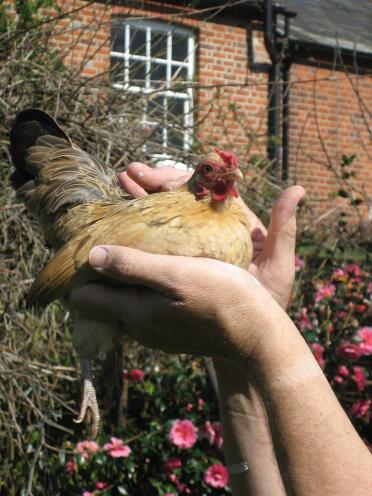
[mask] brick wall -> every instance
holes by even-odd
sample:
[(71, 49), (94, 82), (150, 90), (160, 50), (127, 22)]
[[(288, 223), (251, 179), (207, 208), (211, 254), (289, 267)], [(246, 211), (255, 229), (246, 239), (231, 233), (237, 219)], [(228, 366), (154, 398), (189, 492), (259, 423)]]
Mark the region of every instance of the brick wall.
[[(372, 78), (342, 71), (335, 71), (302, 65), (293, 65), (292, 74), (291, 121), (290, 180), (306, 187), (313, 204), (320, 211), (330, 211), (338, 205), (345, 203), (340, 198), (332, 199), (332, 194), (339, 189), (345, 189), (345, 185), (340, 178), (342, 174), (341, 159), (343, 154), (356, 156), (353, 165), (356, 177), (351, 179), (351, 184), (360, 192), (359, 197), (364, 196), (372, 201), (372, 120), (370, 110), (372, 106)], [(369, 216), (368, 209), (363, 208), (364, 215)], [(294, 84), (298, 80), (302, 80), (301, 84)]]
[[(233, 18), (214, 18), (211, 11), (204, 15), (204, 19), (189, 15), (196, 11), (155, 2), (146, 2), (146, 10), (88, 2), (81, 0), (58, 0), (62, 12), (75, 11), (57, 22), (54, 42), (67, 63), (89, 77), (107, 73), (109, 68), (110, 46), (110, 27), (113, 16), (151, 17), (192, 28), (195, 32), (198, 44), (197, 53), (197, 66), (198, 88), (195, 93), (196, 115), (196, 135), (207, 147), (213, 144), (233, 149), (244, 158), (257, 154), (264, 157), (266, 153), (267, 117), (267, 70), (253, 70), (248, 61), (248, 45), (251, 44), (255, 64), (267, 64), (269, 60), (264, 47), (261, 26)], [(296, 64), (292, 65), (290, 153), (290, 182), (301, 184), (307, 188), (309, 202), (317, 212), (330, 212), (343, 202), (334, 195), (344, 185), (337, 178), (341, 174), (340, 161), (342, 154), (356, 154), (355, 165), (356, 177), (349, 180), (367, 198), (372, 199), (372, 121), (370, 111), (372, 107), (372, 78), (317, 67), (318, 63), (314, 60), (311, 65)], [(368, 217), (368, 210), (364, 208), (364, 215)]]

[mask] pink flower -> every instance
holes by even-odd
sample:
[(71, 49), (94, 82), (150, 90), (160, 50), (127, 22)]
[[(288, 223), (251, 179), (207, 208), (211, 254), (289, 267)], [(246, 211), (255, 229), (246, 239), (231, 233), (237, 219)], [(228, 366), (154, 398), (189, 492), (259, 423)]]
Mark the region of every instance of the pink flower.
[(193, 404), (192, 403), (188, 403), (186, 406), (186, 411), (190, 412), (190, 410), (191, 412), (193, 408)]
[(345, 377), (349, 375), (350, 373), (348, 369), (345, 365), (339, 365), (338, 368), (338, 372), (340, 375)]
[(198, 401), (198, 410), (202, 410), (203, 406), (204, 406), (204, 400), (201, 398), (199, 398)]
[(189, 488), (184, 483), (180, 482), (176, 475), (172, 473), (168, 475), (169, 480), (174, 484), (179, 492), (179, 493), (183, 493), (190, 494), (191, 492)]
[(354, 403), (351, 408), (350, 413), (356, 417), (358, 418), (366, 416), (367, 420), (369, 416), (369, 412), (371, 408), (372, 400), (368, 399), (369, 400), (359, 400)]
[(204, 425), (200, 431), (200, 437), (208, 440), (211, 445), (215, 444), (219, 448), (221, 448), (223, 443), (222, 428), (220, 422), (215, 422), (211, 423), (210, 421), (206, 421)]
[(362, 272), (360, 268), (357, 264), (353, 263), (345, 266), (345, 271), (350, 274), (356, 276), (361, 276), (362, 274)]
[(302, 308), (296, 315), (296, 323), (300, 331), (303, 332), (306, 330), (311, 330), (312, 326), (311, 322), (307, 314), (307, 308)]
[(336, 312), (335, 317), (338, 319), (342, 319), (346, 316), (347, 312), (343, 311), (345, 310), (341, 310)]
[(103, 448), (107, 453), (110, 456), (114, 458), (128, 457), (130, 455), (131, 451), (131, 450), (128, 446), (124, 445), (122, 440), (114, 437), (111, 437), (111, 443), (106, 443)]
[(223, 488), (227, 486), (229, 482), (229, 476), (228, 471), (224, 465), (220, 464), (214, 464), (208, 468), (204, 475), (204, 479), (205, 483), (212, 487), (217, 488)]
[(145, 376), (144, 372), (139, 369), (134, 369), (129, 372), (126, 370), (123, 371), (123, 377), (133, 382), (141, 382), (144, 380), (144, 376)]
[(99, 490), (103, 490), (103, 489), (107, 488), (108, 484), (106, 482), (98, 481), (95, 486), (95, 489)]
[(170, 457), (165, 463), (165, 469), (167, 472), (171, 472), (176, 469), (179, 468), (181, 468), (182, 464), (182, 461), (177, 457)]
[(359, 391), (363, 391), (365, 389), (366, 381), (366, 377), (362, 368), (358, 366), (354, 366), (353, 368), (354, 374), (352, 378), (356, 384)]
[(295, 257), (295, 270), (296, 272), (300, 271), (305, 264), (305, 262), (301, 259), (299, 255), (296, 254)]
[(362, 327), (358, 332), (358, 337), (362, 338), (362, 343), (359, 345), (362, 351), (363, 356), (364, 355), (372, 355), (372, 327)]
[(315, 358), (321, 368), (323, 369), (325, 365), (325, 361), (323, 355), (325, 349), (321, 344), (317, 343), (312, 343), (311, 346), (312, 351)]
[(364, 304), (357, 304), (359, 305), (355, 305), (355, 311), (360, 313), (364, 313), (367, 308), (368, 307)]
[(360, 344), (356, 344), (348, 342), (344, 342), (337, 347), (336, 351), (336, 355), (341, 358), (346, 358), (351, 360), (355, 359), (355, 360), (361, 357), (363, 353)]
[(344, 380), (341, 376), (337, 375), (335, 376), (334, 376), (333, 380), (338, 383), (342, 384), (344, 381)]
[(348, 278), (348, 276), (344, 270), (340, 268), (336, 268), (332, 276), (332, 279), (335, 280), (342, 282), (346, 282)]
[(73, 460), (68, 460), (65, 465), (65, 469), (66, 473), (70, 474), (74, 474), (72, 473), (76, 472), (77, 466), (76, 462)]
[(95, 453), (99, 451), (99, 446), (95, 441), (85, 440), (76, 444), (75, 452), (82, 455), (85, 460), (89, 457), (89, 453)]
[(84, 491), (82, 496), (94, 496), (94, 493), (88, 491)]
[(322, 286), (318, 289), (316, 294), (315, 297), (315, 302), (319, 302), (326, 298), (330, 298), (335, 295), (336, 288), (334, 284), (327, 284), (323, 286)]
[(197, 429), (194, 425), (192, 421), (188, 420), (175, 420), (172, 426), (169, 434), (169, 438), (172, 443), (181, 449), (185, 449), (193, 447), (197, 440)]

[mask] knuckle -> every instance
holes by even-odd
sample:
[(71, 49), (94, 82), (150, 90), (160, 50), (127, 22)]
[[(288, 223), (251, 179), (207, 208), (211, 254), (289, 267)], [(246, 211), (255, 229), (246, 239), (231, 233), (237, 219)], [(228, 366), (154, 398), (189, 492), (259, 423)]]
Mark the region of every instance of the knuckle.
[(114, 266), (116, 269), (118, 273), (122, 278), (126, 278), (130, 277), (133, 271), (134, 263), (133, 257), (127, 255), (125, 256), (121, 256), (116, 262), (116, 264), (114, 261)]
[(144, 165), (139, 162), (132, 162), (128, 165), (127, 170), (133, 170), (135, 168), (139, 168), (137, 167)]

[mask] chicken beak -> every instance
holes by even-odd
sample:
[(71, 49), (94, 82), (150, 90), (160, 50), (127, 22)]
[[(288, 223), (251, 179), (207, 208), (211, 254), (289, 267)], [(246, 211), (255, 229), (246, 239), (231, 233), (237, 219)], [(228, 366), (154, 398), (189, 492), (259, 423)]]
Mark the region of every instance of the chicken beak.
[(242, 172), (241, 169), (237, 168), (235, 168), (235, 169), (224, 174), (223, 178), (232, 181), (237, 181), (237, 182), (245, 184), (245, 180)]

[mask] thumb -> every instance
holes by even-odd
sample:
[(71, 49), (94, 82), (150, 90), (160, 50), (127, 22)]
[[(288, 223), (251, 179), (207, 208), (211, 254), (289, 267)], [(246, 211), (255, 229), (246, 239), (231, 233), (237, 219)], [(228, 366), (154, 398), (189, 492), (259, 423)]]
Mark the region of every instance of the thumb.
[(296, 210), (299, 202), (305, 195), (305, 190), (300, 186), (293, 186), (284, 190), (274, 205), (271, 214), (267, 237), (267, 244), (266, 248), (270, 251), (271, 258), (286, 258), (289, 256), (294, 256), (296, 239)]
[(92, 248), (89, 255), (89, 262), (92, 268), (99, 273), (109, 278), (120, 282), (123, 284), (128, 284), (145, 286), (158, 291), (165, 295), (174, 297), (174, 292), (171, 287), (171, 281), (174, 281), (177, 270), (182, 270), (182, 264), (177, 263), (174, 258), (166, 255), (157, 255), (126, 247), (111, 245), (97, 246)]

